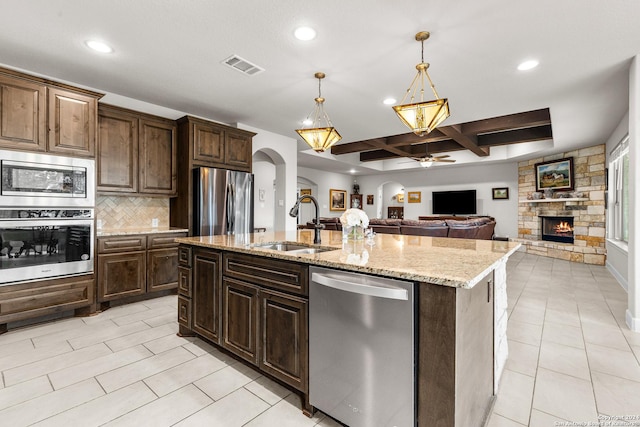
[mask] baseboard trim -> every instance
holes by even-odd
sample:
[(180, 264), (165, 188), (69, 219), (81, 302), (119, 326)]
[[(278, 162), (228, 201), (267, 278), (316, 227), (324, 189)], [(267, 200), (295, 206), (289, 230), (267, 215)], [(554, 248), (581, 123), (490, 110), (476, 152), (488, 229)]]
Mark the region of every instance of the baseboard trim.
[(626, 312), (626, 323), (630, 330), (634, 332), (640, 332), (640, 317), (633, 317), (629, 309), (627, 309)]
[(628, 283), (626, 279), (607, 261), (605, 265), (607, 269), (614, 277), (627, 293), (628, 291)]

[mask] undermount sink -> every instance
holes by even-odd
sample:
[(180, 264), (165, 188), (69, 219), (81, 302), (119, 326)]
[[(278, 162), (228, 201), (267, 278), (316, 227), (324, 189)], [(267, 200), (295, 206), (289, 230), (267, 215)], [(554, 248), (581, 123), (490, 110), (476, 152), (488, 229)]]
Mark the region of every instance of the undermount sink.
[(324, 252), (328, 251), (335, 250), (335, 248), (320, 247), (314, 247), (293, 243), (269, 243), (265, 244), (254, 245), (253, 247), (258, 248), (278, 251), (282, 252), (286, 252), (294, 254), (311, 254)]

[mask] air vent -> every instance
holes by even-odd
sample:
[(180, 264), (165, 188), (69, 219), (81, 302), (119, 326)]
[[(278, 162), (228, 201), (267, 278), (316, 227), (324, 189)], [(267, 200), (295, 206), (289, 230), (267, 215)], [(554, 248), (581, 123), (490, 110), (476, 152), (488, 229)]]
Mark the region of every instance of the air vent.
[(266, 70), (236, 55), (232, 55), (232, 56), (224, 60), (222, 63), (244, 74), (249, 75), (256, 75)]

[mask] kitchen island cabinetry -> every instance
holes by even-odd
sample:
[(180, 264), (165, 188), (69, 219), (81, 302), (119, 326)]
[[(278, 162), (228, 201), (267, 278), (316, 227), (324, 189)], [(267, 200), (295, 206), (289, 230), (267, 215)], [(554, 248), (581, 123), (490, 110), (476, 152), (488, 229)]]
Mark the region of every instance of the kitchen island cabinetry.
[(102, 194), (140, 194), (148, 196), (176, 196), (177, 171), (176, 156), (177, 151), (176, 126), (174, 121), (122, 108), (101, 104), (99, 108), (99, 124), (97, 178), (97, 191)]
[(102, 94), (59, 83), (0, 67), (0, 146), (4, 148), (29, 151), (49, 152), (61, 155), (87, 157), (95, 157), (97, 110), (97, 103)]
[[(288, 232), (258, 233), (239, 240), (231, 236), (203, 236), (178, 239), (181, 253), (214, 250), (223, 261), (222, 277), (221, 346), (255, 366), (265, 373), (300, 393), (305, 414), (314, 411), (309, 402), (309, 354), (308, 275), (309, 265), (414, 282), (416, 295), (414, 300), (416, 424), (438, 427), (483, 427), (493, 403), (508, 354), (506, 335), (506, 260), (520, 245), (513, 242), (505, 242), (403, 235), (376, 235), (371, 242), (342, 243), (341, 232), (322, 231), (323, 246), (317, 250), (288, 252), (269, 248), (294, 243), (313, 247), (313, 230), (298, 230), (295, 234)], [(184, 317), (180, 331), (190, 332), (188, 318), (189, 300), (179, 302), (179, 318)], [(348, 404), (340, 398), (338, 404)]]
[(178, 288), (178, 244), (174, 242), (176, 237), (184, 237), (187, 233), (159, 233), (147, 235), (133, 235), (98, 237), (97, 276), (97, 300), (104, 308), (109, 306), (109, 302), (123, 298), (143, 295), (165, 290)]
[[(262, 371), (305, 394), (308, 389), (308, 344), (307, 335), (308, 269), (306, 265), (242, 254), (181, 245), (178, 251), (185, 256), (180, 256), (180, 283), (186, 283), (179, 287), (178, 317), (181, 335), (199, 335), (229, 351)], [(189, 287), (190, 273), (194, 279)]]

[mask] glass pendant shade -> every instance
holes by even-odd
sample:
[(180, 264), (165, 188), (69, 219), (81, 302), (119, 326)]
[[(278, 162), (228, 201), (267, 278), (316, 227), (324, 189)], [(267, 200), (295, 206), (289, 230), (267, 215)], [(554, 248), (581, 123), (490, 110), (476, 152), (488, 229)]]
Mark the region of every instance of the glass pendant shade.
[[(415, 39), (422, 43), (422, 61), (415, 66), (418, 71), (400, 104), (392, 107), (402, 122), (408, 127), (417, 135), (422, 137), (434, 130), (439, 125), (450, 115), (448, 100), (447, 98), (440, 98), (428, 73), (429, 64), (424, 62), (424, 41), (430, 37), (430, 32), (423, 31), (416, 34)], [(436, 99), (429, 101), (424, 101), (425, 84), (425, 80), (427, 80)], [(416, 102), (416, 96), (419, 92), (419, 102)], [(405, 104), (408, 99), (409, 102)]]
[(323, 152), (342, 139), (342, 137), (332, 124), (328, 116), (324, 111), (323, 105), (325, 100), (321, 95), (320, 88), (321, 81), (326, 75), (319, 72), (314, 75), (318, 80), (319, 95), (315, 100), (316, 103), (314, 111), (308, 116), (307, 120), (311, 121), (311, 126), (295, 130), (305, 142), (313, 149), (317, 152)]
[(394, 106), (394, 110), (402, 122), (414, 132), (417, 136), (424, 136), (432, 131), (450, 115), (448, 101), (446, 98), (424, 102)]
[(323, 127), (319, 128), (297, 129), (296, 131), (312, 149), (318, 152), (323, 152), (329, 148), (341, 139), (341, 137), (337, 130), (333, 127)]

